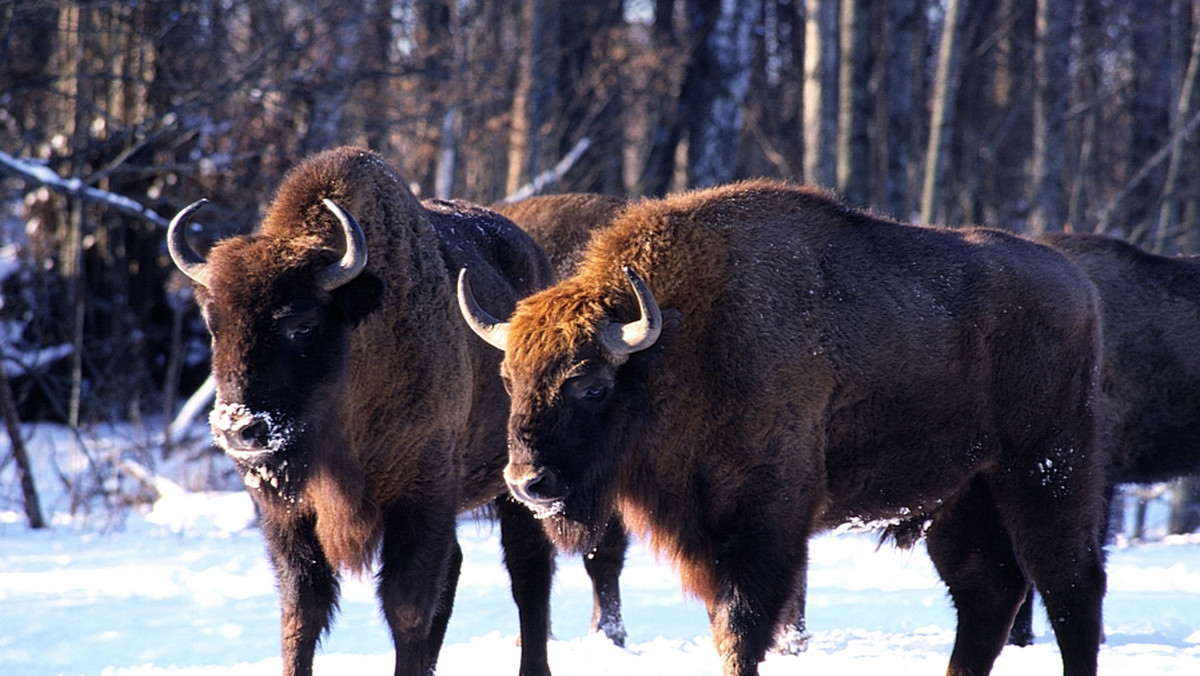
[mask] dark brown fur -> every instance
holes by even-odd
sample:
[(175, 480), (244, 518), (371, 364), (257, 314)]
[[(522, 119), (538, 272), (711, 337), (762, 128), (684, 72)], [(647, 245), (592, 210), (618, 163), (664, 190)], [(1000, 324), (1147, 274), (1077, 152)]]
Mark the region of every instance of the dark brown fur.
[[(1047, 598), (1068, 675), (1095, 673), (1104, 582), (1097, 530), (1102, 511), (1102, 468), (1094, 447), (1093, 403), (1099, 346), (1095, 290), (1083, 273), (1054, 250), (987, 228), (953, 231), (898, 224), (847, 208), (824, 192), (768, 181), (756, 181), (637, 203), (591, 241), (577, 275), (520, 302), (509, 326), (503, 371), (513, 397), (507, 477), (514, 491), (532, 476), (553, 475), (559, 513), (590, 524), (602, 523), (613, 510), (678, 564), (686, 586), (706, 601), (726, 674), (754, 674), (802, 580), (810, 533), (845, 523), (890, 523), (902, 534), (927, 528), (928, 549), (959, 611), (959, 629), (949, 674), (988, 673), (1026, 588), (1024, 569)], [(666, 327), (653, 347), (622, 358), (602, 347), (598, 338), (611, 321), (632, 322), (638, 312), (620, 266), (629, 266), (646, 281), (662, 309)]]
[[(361, 572), (378, 556), (380, 601), (396, 643), (396, 673), (423, 674), (433, 669), (448, 618), (461, 558), (455, 536), (456, 514), (495, 501), (522, 625), (522, 674), (545, 674), (549, 592), (553, 550), (529, 514), (508, 500), (501, 474), (505, 459), (504, 429), (508, 400), (497, 374), (500, 356), (471, 336), (456, 310), (451, 275), (464, 265), (488, 280), (490, 301), (511, 309), (517, 298), (550, 282), (553, 274), (539, 248), (508, 221), (482, 208), (458, 202), (417, 202), (397, 173), (378, 155), (356, 148), (342, 148), (310, 157), (286, 176), (255, 235), (224, 240), (213, 247), (207, 262), (209, 284), (196, 291), (213, 336), (213, 369), (217, 382), (218, 416), (262, 413), (272, 425), (264, 440), (277, 446), (262, 461), (233, 454), (263, 513), (263, 527), (277, 572), (283, 609), (283, 654), (285, 674), (310, 674), (315, 643), (328, 627), (336, 605), (339, 572)], [(341, 257), (345, 237), (321, 198), (335, 200), (362, 224), (369, 254), (366, 270), (346, 285), (327, 292), (314, 285), (314, 271)]]
[[(1103, 333), (1103, 354), (1101, 368), (1100, 447), (1108, 461), (1107, 497), (1111, 499), (1116, 484), (1158, 482), (1200, 472), (1200, 260), (1154, 255), (1121, 240), (1096, 235), (1053, 233), (1038, 240), (1060, 250), (1082, 267), (1099, 290)], [(1014, 624), (1012, 642), (1022, 646), (1033, 642), (1032, 609), (1027, 601)]]
[[(555, 269), (556, 277), (561, 280), (574, 273), (582, 259), (582, 253), (593, 233), (609, 224), (625, 205), (625, 201), (614, 197), (592, 193), (565, 193), (537, 196), (513, 203), (496, 203), (489, 208), (511, 220), (533, 237), (546, 253)], [(618, 516), (608, 522), (602, 535), (597, 539), (594, 528), (561, 518), (552, 517), (542, 521), (547, 533), (561, 550), (584, 553), (584, 563), (593, 584), (593, 609), (591, 632), (603, 631), (617, 646), (623, 646), (627, 633), (621, 616), (619, 579), (628, 545), (628, 537)]]
[(536, 196), (519, 202), (493, 204), (489, 208), (513, 221), (532, 237), (545, 251), (559, 280), (573, 274), (582, 259), (582, 253), (593, 232), (610, 223), (625, 205), (625, 201), (619, 198), (593, 193), (566, 193)]

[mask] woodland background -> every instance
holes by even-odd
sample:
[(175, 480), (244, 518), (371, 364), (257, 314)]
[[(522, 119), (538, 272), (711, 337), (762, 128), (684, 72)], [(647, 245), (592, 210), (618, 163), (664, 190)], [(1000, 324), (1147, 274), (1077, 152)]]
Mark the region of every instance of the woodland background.
[[(379, 151), (402, 170), (416, 193), (494, 203), (566, 159), (548, 191), (596, 191), (634, 198), (754, 176), (776, 176), (833, 187), (851, 203), (905, 220), (950, 225), (982, 223), (1026, 234), (1061, 229), (1108, 233), (1169, 255), (1200, 250), (1200, 116), (1200, 0), (563, 0), (154, 0), (0, 0), (0, 241), (4, 254), (0, 342), (17, 418), (65, 423), (76, 429), (107, 421), (165, 424), (208, 374), (206, 333), (164, 247), (165, 222), (179, 209), (202, 196), (213, 201), (203, 215), (208, 226), (229, 233), (252, 228), (284, 172), (305, 154), (349, 142)], [(90, 459), (102, 491), (129, 465)], [(146, 465), (170, 453), (169, 443), (140, 459)]]

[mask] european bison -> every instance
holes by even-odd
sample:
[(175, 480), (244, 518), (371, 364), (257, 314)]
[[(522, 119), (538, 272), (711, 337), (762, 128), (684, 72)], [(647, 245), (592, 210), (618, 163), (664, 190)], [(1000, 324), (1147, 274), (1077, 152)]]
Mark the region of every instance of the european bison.
[(989, 673), (1027, 588), (1026, 570), (1047, 601), (1067, 675), (1095, 674), (1105, 580), (1098, 535), (1102, 509), (1103, 468), (1094, 448), (1093, 402), (1099, 345), (1095, 289), (1081, 271), (1054, 250), (997, 231), (929, 229), (891, 222), (848, 208), (824, 192), (773, 181), (753, 181), (636, 203), (592, 239), (576, 275), (519, 302), (510, 322), (499, 322), (470, 291), (487, 283), (460, 273), (458, 301), (477, 333), (506, 352), (501, 372), (512, 399), (506, 477), (511, 491), (541, 517), (558, 515), (596, 526), (615, 512), (679, 566), (685, 586), (706, 601), (725, 674), (755, 674), (803, 579), (809, 534), (844, 523), (883, 524), (903, 544), (925, 531), (928, 550), (958, 609), (958, 629), (949, 674)]
[(417, 202), (400, 176), (378, 155), (361, 149), (341, 148), (309, 157), (286, 175), (256, 234), (218, 241), (204, 260), (187, 243), (184, 230), (201, 202), (184, 209), (171, 223), (169, 242), (173, 260), (195, 283), (196, 295), (212, 337), (217, 402), (210, 420), (216, 441), (234, 461), (261, 510), (263, 531), (278, 579), (282, 608), (282, 646), (284, 674), (311, 674), (314, 649), (336, 610), (340, 572), (361, 573), (378, 558), (378, 596), (396, 646), (396, 674), (426, 674), (433, 670), (448, 621), (461, 559), (455, 533), (457, 513), (493, 502), (500, 518), (502, 541), (520, 615), (521, 674), (547, 674), (548, 605), (554, 552), (539, 523), (508, 497), (503, 477), (508, 399), (498, 376), (499, 354), (475, 340), (456, 310), (452, 274), (466, 264), (487, 283), (487, 301), (503, 309), (553, 279), (548, 261), (533, 241), (508, 221), (481, 208), (455, 202)]
[(573, 274), (582, 259), (583, 251), (593, 232), (611, 221), (627, 203), (620, 198), (594, 193), (564, 193), (536, 196), (518, 202), (493, 204), (489, 208), (510, 219), (530, 235), (545, 251), (558, 277), (563, 278)]
[[(1122, 483), (1152, 483), (1200, 472), (1200, 260), (1157, 256), (1120, 240), (1097, 235), (1056, 233), (1038, 238), (1069, 256), (1087, 273), (1099, 291), (1103, 333), (1101, 369), (1100, 447), (1107, 459), (1107, 500), (1111, 500), (1115, 485)], [(1031, 606), (1027, 600), (1015, 621), (1011, 643), (1027, 646), (1033, 640)]]
[[(533, 237), (546, 253), (559, 280), (573, 274), (582, 258), (582, 252), (592, 233), (610, 222), (626, 203), (623, 199), (594, 193), (566, 193), (532, 197), (518, 202), (493, 204), (489, 208), (508, 218)], [(543, 522), (551, 539), (559, 548), (584, 554), (584, 564), (593, 585), (593, 611), (590, 628), (593, 633), (602, 632), (618, 646), (624, 646), (627, 635), (621, 615), (619, 581), (628, 545), (628, 537), (619, 518), (613, 517), (605, 527), (605, 531), (598, 541), (591, 529), (561, 518), (551, 518)]]

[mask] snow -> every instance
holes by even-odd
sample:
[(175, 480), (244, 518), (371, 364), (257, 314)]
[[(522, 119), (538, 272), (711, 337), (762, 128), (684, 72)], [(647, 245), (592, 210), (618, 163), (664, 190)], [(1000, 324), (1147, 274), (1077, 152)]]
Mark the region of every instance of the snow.
[[(154, 481), (161, 498), (149, 509), (128, 514), (120, 527), (107, 529), (58, 514), (51, 529), (31, 532), (19, 511), (0, 511), (0, 675), (235, 676), (279, 673), (278, 638), (279, 611), (273, 576), (247, 495), (241, 491), (191, 493), (160, 476)], [(797, 656), (770, 655), (760, 669), (764, 676), (801, 673), (876, 674), (932, 674), (944, 672), (954, 637), (954, 613), (921, 545), (910, 552), (877, 545), (874, 534), (849, 532), (819, 536), (812, 543), (809, 582), (809, 625), (814, 634), (807, 652)], [(556, 676), (680, 674), (721, 674), (702, 603), (683, 595), (675, 572), (639, 544), (633, 546), (621, 580), (628, 645), (624, 650), (588, 632), (591, 604), (590, 585), (578, 557), (561, 557), (553, 599), (554, 639), (549, 659)], [(1111, 548), (1105, 624), (1107, 640), (1099, 655), (1102, 673), (1200, 674), (1200, 538), (1192, 536)], [(458, 529), (465, 560), (455, 607), (439, 666), (439, 674), (517, 674), (516, 617), (499, 551), (498, 531), (490, 522), (464, 517)], [(393, 658), (390, 639), (377, 609), (370, 579), (344, 579), (341, 611), (316, 660), (316, 674), (390, 673)], [(999, 676), (1062, 673), (1057, 650), (1040, 607), (1035, 619), (1036, 646), (1004, 649), (993, 673)]]

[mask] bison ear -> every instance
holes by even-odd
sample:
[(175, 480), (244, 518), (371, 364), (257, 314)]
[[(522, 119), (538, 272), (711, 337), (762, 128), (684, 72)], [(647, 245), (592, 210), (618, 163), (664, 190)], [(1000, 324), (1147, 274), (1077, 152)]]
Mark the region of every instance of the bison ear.
[(358, 275), (352, 280), (333, 291), (334, 303), (340, 310), (346, 320), (351, 326), (355, 326), (380, 307), (383, 294), (383, 282), (371, 272), (365, 271)]

